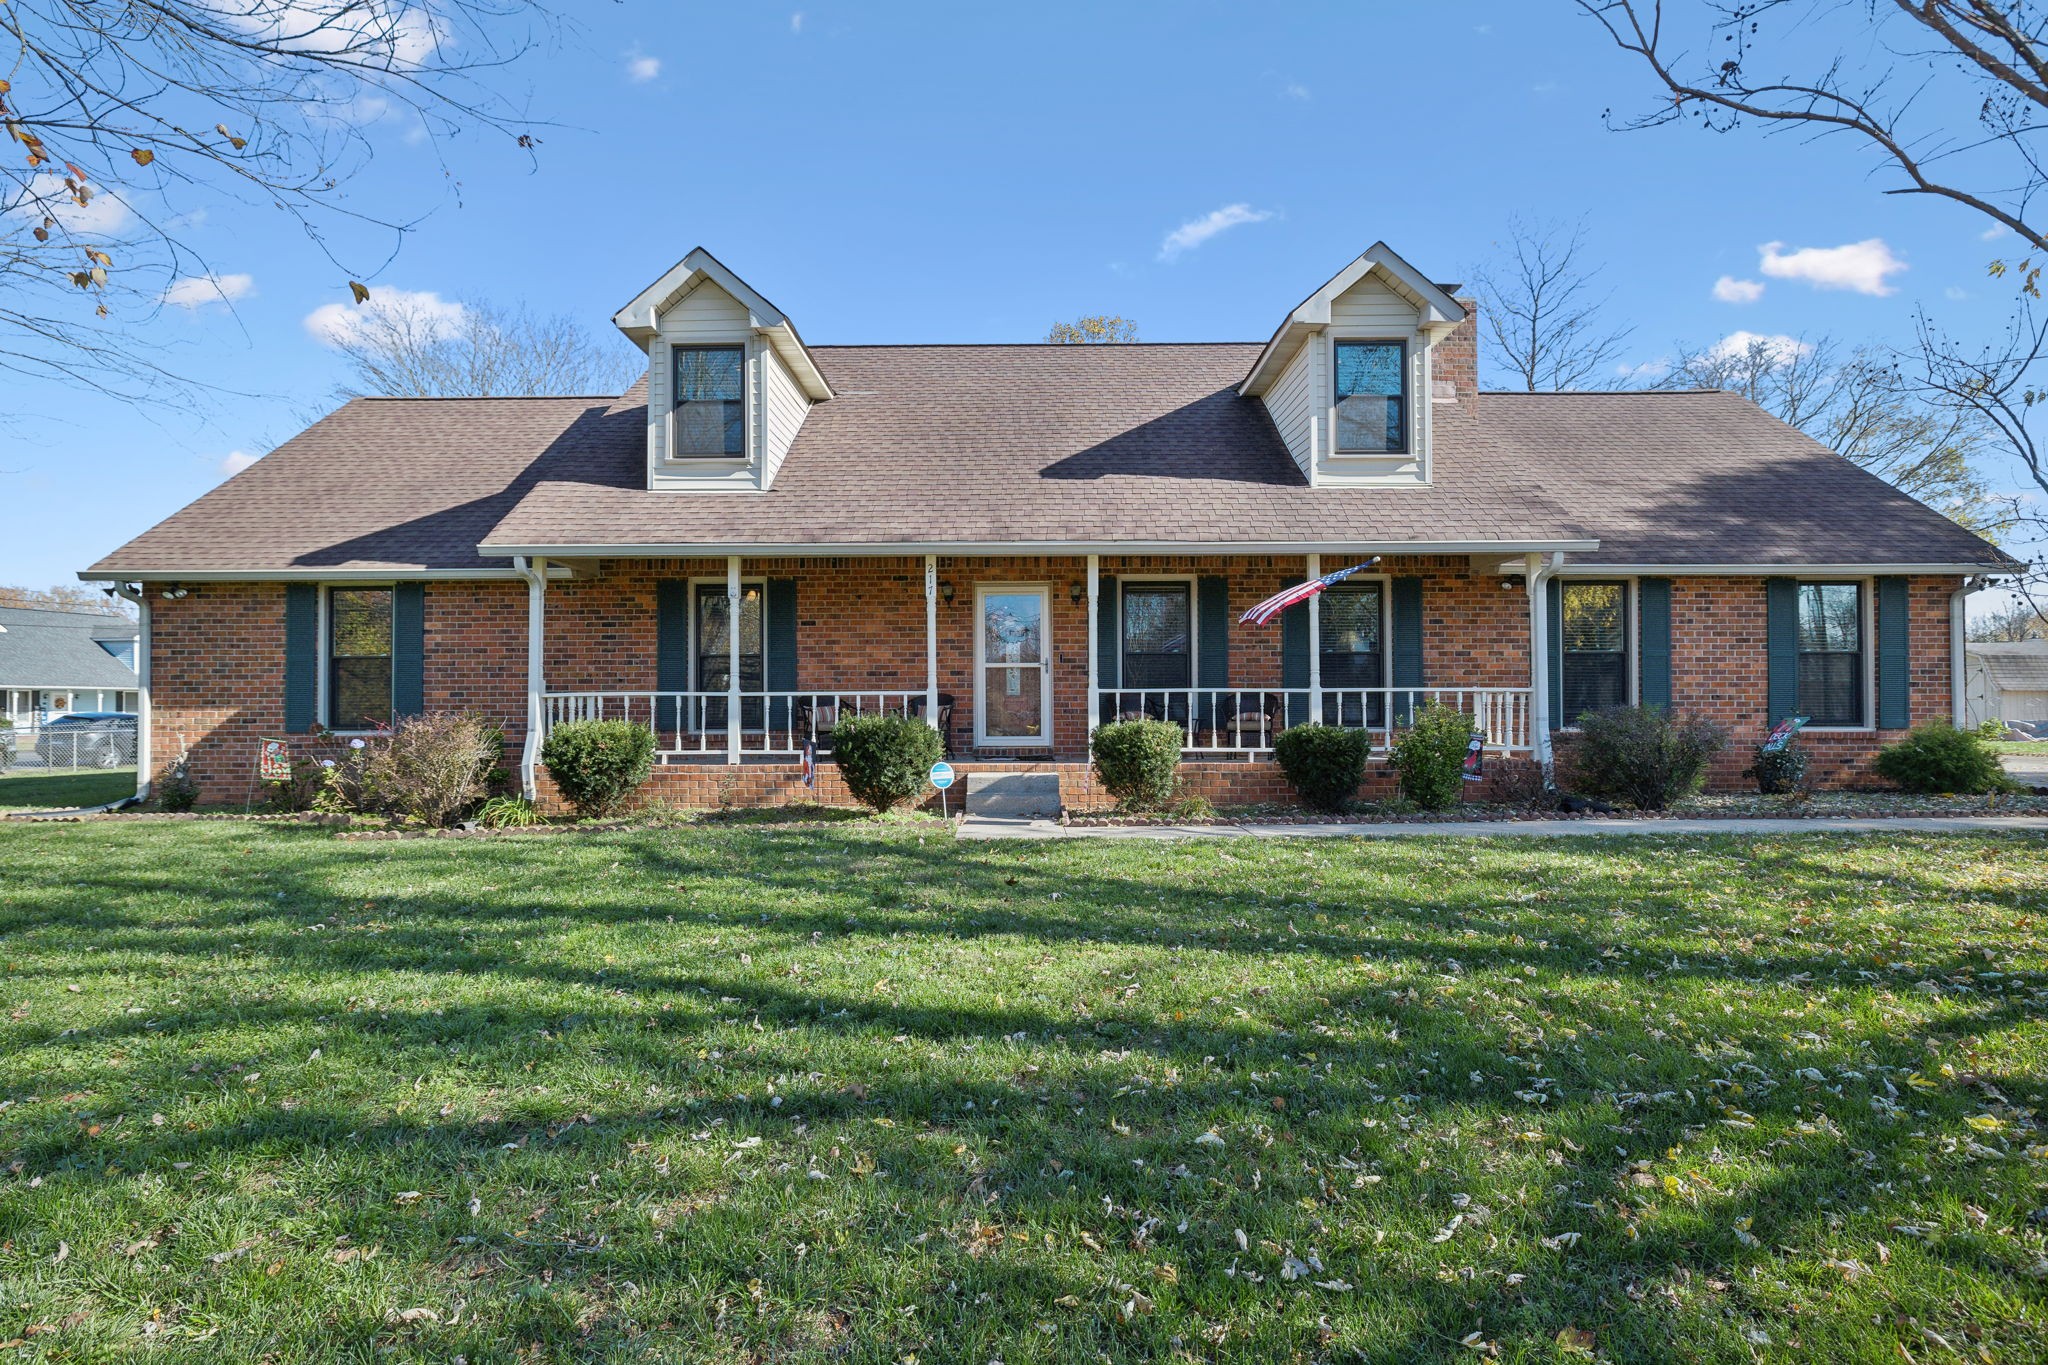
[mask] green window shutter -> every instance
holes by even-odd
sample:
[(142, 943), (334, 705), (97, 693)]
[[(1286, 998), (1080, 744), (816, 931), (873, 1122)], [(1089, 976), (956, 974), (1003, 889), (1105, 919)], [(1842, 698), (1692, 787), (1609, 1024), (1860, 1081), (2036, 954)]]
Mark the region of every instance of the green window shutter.
[[(1118, 687), (1120, 679), (1120, 641), (1119, 624), (1120, 602), (1117, 581), (1113, 576), (1103, 575), (1098, 581), (1097, 628), (1095, 645), (1098, 687), (1106, 694)], [(1105, 695), (1100, 707), (1099, 722), (1104, 723), (1115, 721), (1119, 710), (1114, 699)]]
[(1774, 726), (1787, 717), (1797, 713), (1799, 672), (1797, 583), (1794, 579), (1773, 577), (1765, 580), (1767, 629), (1767, 726)]
[(1882, 729), (1904, 729), (1911, 725), (1909, 598), (1907, 578), (1888, 575), (1875, 580), (1877, 647), (1877, 726)]
[[(692, 690), (692, 680), (689, 675), (690, 591), (688, 582), (683, 580), (663, 580), (656, 583), (656, 689), (662, 692), (680, 692)], [(684, 714), (680, 705), (663, 702), (657, 705), (658, 729), (677, 730), (683, 728)]]
[(1563, 677), (1562, 586), (1558, 579), (1552, 578), (1545, 583), (1546, 651), (1548, 722), (1553, 731), (1563, 728), (1577, 718), (1565, 716), (1562, 693)]
[(392, 680), (393, 718), (418, 715), (425, 711), (424, 684), (425, 647), (424, 628), (424, 583), (399, 583), (393, 590), (392, 613)]
[(1310, 679), (1308, 611), (1317, 609), (1317, 599), (1286, 608), (1280, 613), (1281, 635), (1281, 679), (1283, 687), (1302, 690), (1287, 693), (1285, 718), (1288, 725), (1306, 724), (1310, 716), (1310, 698), (1307, 689)]
[[(1205, 690), (1228, 686), (1229, 624), (1228, 580), (1220, 576), (1205, 576), (1198, 579), (1196, 593), (1196, 614), (1199, 654), (1195, 661), (1194, 681), (1197, 687)], [(1198, 694), (1198, 723), (1206, 727), (1214, 724), (1214, 697)]]
[(1669, 710), (1672, 705), (1671, 580), (1664, 578), (1643, 578), (1638, 583), (1639, 700), (1644, 705)]
[(284, 728), (288, 735), (309, 731), (318, 717), (319, 635), (319, 588), (314, 584), (294, 583), (285, 587), (285, 659), (283, 708)]
[[(1419, 577), (1395, 577), (1391, 582), (1391, 685), (1396, 688), (1415, 688), (1424, 685), (1423, 646), (1423, 580)], [(1394, 698), (1395, 723), (1406, 723), (1412, 712), (1415, 698), (1397, 693)]]
[[(795, 691), (797, 684), (797, 580), (772, 578), (766, 581), (764, 603), (766, 615), (763, 664), (766, 689), (771, 692)], [(773, 731), (788, 729), (788, 702), (776, 699), (769, 707), (769, 728)]]

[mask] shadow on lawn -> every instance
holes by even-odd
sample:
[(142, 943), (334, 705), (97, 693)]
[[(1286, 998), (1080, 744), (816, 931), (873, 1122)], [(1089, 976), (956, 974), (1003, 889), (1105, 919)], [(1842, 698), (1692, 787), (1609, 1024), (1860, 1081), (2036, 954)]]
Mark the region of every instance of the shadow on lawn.
[[(348, 846), (296, 831), (251, 832), (285, 856), (212, 882), (165, 864), (43, 874), (33, 913), (0, 923), (6, 933), (59, 924), (112, 960), (203, 979), (228, 956), (314, 983), (285, 997), (206, 1001), (58, 1033), (28, 1020), (0, 1071), (13, 1094), (67, 1049), (139, 1052), (94, 1102), (117, 1108), (233, 1094), (239, 1064), (213, 1037), (315, 1030), (337, 1075), (439, 1076), (454, 1067), (506, 1080), (495, 1114), (396, 1117), (387, 1106), (316, 1099), (199, 1128), (0, 1127), (0, 1164), (87, 1184), (303, 1151), (401, 1154), (405, 1182), (454, 1194), (481, 1177), (547, 1190), (571, 1170), (618, 1172), (619, 1198), (674, 1199), (640, 1149), (687, 1163), (712, 1203), (691, 1215), (691, 1239), (716, 1265), (708, 1288), (639, 1239), (591, 1247), (499, 1230), (483, 1242), (512, 1275), (597, 1277), (690, 1295), (735, 1296), (765, 1274), (802, 1278), (763, 1223), (749, 1182), (808, 1177), (758, 1170), (730, 1135), (760, 1136), (778, 1153), (847, 1132), (870, 1160), (864, 1194), (851, 1232), (931, 1271), (1037, 1313), (1063, 1295), (1101, 1296), (1101, 1277), (971, 1246), (972, 1224), (1101, 1230), (1118, 1275), (1141, 1280), (1149, 1246), (1171, 1244), (1182, 1281), (1162, 1305), (1258, 1322), (1246, 1356), (1301, 1350), (1318, 1329), (1279, 1284), (1227, 1273), (1251, 1259), (1231, 1230), (1351, 1262), (1370, 1253), (1374, 1220), (1417, 1208), (1448, 1224), (1458, 1195), (1544, 1153), (1541, 1172), (1498, 1194), (1483, 1233), (1529, 1247), (1571, 1231), (1600, 1253), (1424, 1251), (1392, 1272), (1402, 1316), (1339, 1335), (1374, 1360), (1446, 1357), (1473, 1326), (1550, 1335), (1566, 1324), (1596, 1325), (1611, 1359), (1662, 1359), (1674, 1346), (1672, 1304), (1712, 1268), (1726, 1324), (1765, 1321), (1774, 1300), (1744, 1283), (1738, 1268), (1774, 1270), (1772, 1246), (1827, 1246), (1878, 1178), (1926, 1177), (1914, 1198), (1958, 1205), (1985, 1197), (1976, 1167), (1933, 1160), (1918, 1122), (1885, 1122), (1871, 1105), (1881, 1069), (1911, 1070), (1956, 1041), (2037, 1021), (2024, 1003), (1979, 989), (1904, 1036), (1877, 1022), (1801, 1040), (1763, 1010), (1812, 995), (1907, 996), (1927, 980), (1964, 983), (1983, 960), (1964, 944), (1912, 954), (1878, 939), (1836, 952), (1787, 938), (1785, 917), (1954, 892), (1938, 875), (1838, 868), (1810, 841), (1748, 845), (1748, 871), (1822, 889), (1815, 904), (1736, 913), (1697, 904), (1698, 870), (1616, 877), (1637, 850), (1555, 849), (1549, 887), (1489, 852), (1289, 845), (1255, 855), (1191, 846), (1152, 856), (1137, 873), (1088, 850), (982, 851), (843, 830), (498, 842), (474, 849), (501, 890), (450, 885), (449, 850), (431, 845)], [(766, 966), (882, 954), (909, 938), (1010, 951), (1069, 945), (1112, 955), (1063, 1007), (987, 998), (954, 981), (938, 1004), (899, 999), (872, 986), (766, 976)], [(1835, 1133), (1772, 1144), (1737, 1196), (1703, 1184), (1691, 1203), (1659, 1202), (1633, 1163), (1724, 1139), (1731, 1115), (1778, 1132), (1824, 1114)], [(336, 1191), (349, 1235), (439, 1259), (469, 1225), (451, 1213), (420, 1222), (378, 1187)], [(725, 948), (692, 961), (578, 959), (577, 939), (600, 930), (707, 943), (744, 933), (760, 969)], [(574, 1123), (511, 1084), (528, 1069), (575, 1062), (622, 1074)], [(1904, 1253), (1992, 1279), (2017, 1301), (2044, 1304), (2004, 1245), (1963, 1234)], [(1767, 997), (1718, 1033), (1645, 1010), (1663, 991), (1741, 983)], [(1223, 970), (1239, 991), (1193, 1018), (1155, 1008), (1152, 979)], [(1163, 1329), (1144, 1320), (1107, 1324), (1093, 1349), (1165, 1352)], [(2019, 1107), (2043, 1103), (2040, 1075), (1984, 1075)], [(367, 902), (338, 885), (373, 865), (396, 891)], [(318, 989), (368, 974), (392, 997), (367, 1002)], [(175, 897), (176, 919), (117, 908), (139, 892)], [(428, 994), (502, 981), (481, 1000), (423, 1008)], [(1539, 1072), (1555, 1083), (1556, 1105), (1506, 1099)], [(1793, 1329), (1820, 1350), (1842, 1326), (1818, 1314)], [(2018, 910), (2036, 890), (1980, 887), (1976, 900)], [(1869, 1075), (1865, 1085), (1800, 1080), (1804, 1068)], [(1917, 1101), (1959, 1119), (1963, 1096)], [(1730, 1341), (1694, 1323), (1693, 1351)], [(1230, 1135), (1222, 1151), (1191, 1143), (1210, 1128)], [(1733, 1236), (1741, 1218), (1756, 1219), (1758, 1248)], [(1897, 942), (1928, 929), (1906, 913)], [(1380, 1177), (1362, 1196), (1351, 1172)], [(1168, 1234), (1187, 1215), (1200, 1235)]]

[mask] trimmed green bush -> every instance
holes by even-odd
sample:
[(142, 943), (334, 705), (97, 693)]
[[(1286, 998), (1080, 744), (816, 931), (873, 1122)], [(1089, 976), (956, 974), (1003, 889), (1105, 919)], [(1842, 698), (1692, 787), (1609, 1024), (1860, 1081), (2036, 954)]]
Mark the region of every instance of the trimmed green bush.
[(928, 789), (930, 768), (942, 758), (944, 745), (938, 731), (922, 719), (890, 715), (850, 716), (840, 720), (831, 731), (832, 758), (853, 796), (876, 811), (886, 811), (923, 793)]
[(1181, 726), (1149, 719), (1114, 722), (1097, 727), (1090, 744), (1096, 774), (1122, 807), (1137, 809), (1158, 809), (1170, 803), (1175, 793), (1182, 746), (1186, 737)]
[(1906, 737), (1880, 750), (1874, 763), (1878, 774), (1906, 791), (1933, 794), (1977, 794), (2010, 790), (2014, 785), (2006, 775), (1997, 755), (1976, 731), (1959, 730), (1946, 720), (1933, 720), (1914, 728)]
[(1389, 760), (1398, 775), (1403, 796), (1425, 810), (1443, 810), (1461, 801), (1464, 760), (1476, 727), (1471, 717), (1456, 709), (1431, 700), (1415, 713), (1411, 723), (1390, 748)]
[(1661, 707), (1626, 706), (1581, 715), (1579, 739), (1571, 757), (1576, 787), (1587, 794), (1621, 801), (1642, 810), (1659, 810), (1701, 789), (1711, 760), (1727, 745), (1727, 731), (1703, 718), (1674, 716)]
[(1778, 795), (1793, 792), (1799, 788), (1809, 765), (1808, 754), (1796, 739), (1775, 751), (1768, 751), (1759, 744), (1754, 751), (1752, 766), (1744, 771), (1743, 775), (1755, 778), (1762, 795)]
[(1327, 811), (1340, 811), (1354, 795), (1364, 774), (1371, 743), (1367, 731), (1323, 724), (1303, 724), (1281, 731), (1275, 743), (1275, 757), (1285, 776), (1306, 804)]
[(547, 737), (539, 755), (562, 795), (584, 816), (599, 817), (615, 813), (651, 773), (655, 737), (647, 727), (626, 721), (585, 720), (568, 722), (556, 727)]

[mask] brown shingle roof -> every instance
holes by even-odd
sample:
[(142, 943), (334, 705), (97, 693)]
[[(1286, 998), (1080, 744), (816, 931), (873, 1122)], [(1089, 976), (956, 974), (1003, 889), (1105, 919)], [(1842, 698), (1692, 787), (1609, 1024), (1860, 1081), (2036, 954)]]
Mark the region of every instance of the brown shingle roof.
[(1496, 394), (1436, 408), (1434, 486), (1414, 489), (1308, 489), (1259, 403), (1235, 396), (1257, 344), (1097, 346), (812, 347), (838, 397), (814, 407), (769, 492), (698, 494), (645, 490), (645, 403), (639, 387), (619, 400), (357, 400), (96, 566), (95, 573), (169, 569), (501, 567), (514, 547), (960, 544), (1518, 544), (1599, 539), (1601, 548), (1574, 561), (1612, 564), (1999, 564), (1994, 548), (1733, 395), (1720, 393)]

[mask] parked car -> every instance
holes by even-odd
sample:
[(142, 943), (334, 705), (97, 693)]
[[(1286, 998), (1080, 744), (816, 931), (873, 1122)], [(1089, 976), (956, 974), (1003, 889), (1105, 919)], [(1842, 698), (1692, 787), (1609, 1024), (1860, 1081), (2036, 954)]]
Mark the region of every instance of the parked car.
[(108, 768), (136, 763), (139, 722), (136, 714), (116, 712), (71, 713), (40, 726), (35, 743), (35, 751), (47, 767), (93, 767)]

